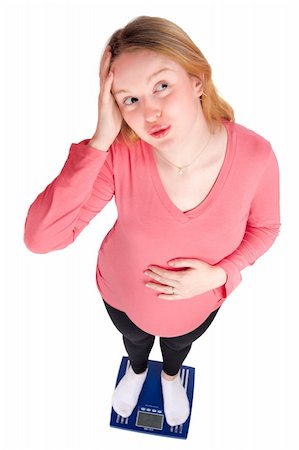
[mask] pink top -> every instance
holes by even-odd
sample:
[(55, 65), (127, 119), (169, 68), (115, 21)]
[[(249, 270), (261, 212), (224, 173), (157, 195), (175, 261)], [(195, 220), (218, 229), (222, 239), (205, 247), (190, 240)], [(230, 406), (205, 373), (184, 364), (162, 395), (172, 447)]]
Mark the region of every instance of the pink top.
[[(225, 158), (217, 179), (206, 198), (193, 209), (183, 212), (171, 201), (162, 184), (151, 145), (140, 139), (135, 150), (130, 150), (122, 144), (114, 142), (107, 153), (88, 146), (89, 138), (71, 145), (68, 157), (60, 173), (32, 203), (26, 219), (24, 241), (29, 250), (36, 253), (45, 253), (64, 248), (73, 242), (95, 215), (101, 211), (114, 195), (118, 213), (118, 217), (99, 248), (96, 276), (97, 285), (101, 295), (108, 304), (126, 313), (135, 324), (147, 332), (158, 336), (171, 337), (185, 334), (199, 326), (212, 312), (220, 306), (241, 281), (241, 270), (252, 264), (270, 248), (279, 233), (280, 223), (279, 194), (279, 169), (276, 157), (268, 140), (241, 125), (222, 119), (229, 135)], [(222, 286), (191, 298), (172, 301), (158, 298), (159, 291), (145, 287), (145, 281), (154, 281), (142, 273), (152, 264), (169, 270), (168, 261), (176, 258), (196, 258), (213, 265), (221, 266), (227, 273), (227, 282)]]

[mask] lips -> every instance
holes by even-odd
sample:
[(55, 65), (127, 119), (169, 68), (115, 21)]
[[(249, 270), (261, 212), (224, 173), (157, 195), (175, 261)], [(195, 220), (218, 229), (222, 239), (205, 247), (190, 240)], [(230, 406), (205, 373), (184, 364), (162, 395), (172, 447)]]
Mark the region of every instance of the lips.
[(154, 134), (160, 131), (167, 129), (170, 126), (168, 125), (157, 125), (153, 127), (149, 130), (149, 134), (153, 135)]

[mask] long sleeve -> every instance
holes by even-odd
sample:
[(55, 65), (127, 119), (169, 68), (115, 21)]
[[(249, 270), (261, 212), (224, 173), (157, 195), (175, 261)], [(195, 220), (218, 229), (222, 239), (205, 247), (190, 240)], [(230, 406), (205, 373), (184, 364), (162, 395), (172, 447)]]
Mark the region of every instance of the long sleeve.
[(90, 221), (111, 199), (114, 193), (114, 179), (111, 164), (111, 148), (106, 152), (98, 150), (88, 145), (89, 139), (86, 139), (77, 144), (72, 144), (66, 161), (60, 173), (35, 200), (31, 205), (26, 218), (24, 230), (24, 241), (28, 249), (36, 253), (45, 253), (64, 248), (73, 242)]
[(250, 265), (253, 265), (258, 258), (262, 255), (271, 247), (279, 233), (281, 224), (280, 221), (280, 197), (279, 174), (279, 166), (275, 155), (271, 147), (266, 163), (265, 169), (260, 179), (252, 201), (246, 227), (245, 233), (241, 242), (237, 249), (232, 253), (214, 265), (223, 268), (227, 274), (227, 279), (224, 285), (220, 287), (224, 299), (238, 286), (242, 279), (241, 270)]

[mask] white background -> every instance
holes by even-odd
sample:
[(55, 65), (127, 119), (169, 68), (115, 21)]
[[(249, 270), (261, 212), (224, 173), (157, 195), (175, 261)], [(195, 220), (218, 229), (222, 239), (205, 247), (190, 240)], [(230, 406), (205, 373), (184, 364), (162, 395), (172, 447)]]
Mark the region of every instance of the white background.
[[(6, 0), (0, 9), (0, 33), (1, 59), (0, 80), (1, 172), (0, 176), (1, 212), (0, 417), (0, 448), (4, 450), (92, 450), (102, 448), (141, 449), (270, 450), (294, 450), (299, 448), (298, 428), (298, 166), (298, 9), (293, 1), (228, 1), (213, 0), (153, 1), (34, 1), (15, 2)], [(125, 354), (121, 337), (108, 318), (95, 283), (96, 258), (99, 246), (116, 219), (116, 207), (113, 199), (72, 244), (64, 250), (41, 255), (31, 253), (23, 244), (23, 228), (28, 208), (35, 198), (59, 173), (66, 159), (71, 144), (92, 136), (97, 123), (98, 67), (104, 45), (114, 31), (139, 15), (161, 16), (173, 21), (186, 31), (205, 55), (212, 67), (214, 82), (221, 95), (234, 107), (237, 122), (259, 133), (271, 142), (279, 163), (281, 180), (281, 232), (274, 244), (255, 264), (242, 271), (243, 281), (225, 303), (209, 330), (194, 345), (184, 364), (197, 367), (193, 411), (188, 440), (183, 441), (118, 430), (109, 427), (111, 397), (121, 356)], [(162, 360), (157, 340), (150, 359)]]

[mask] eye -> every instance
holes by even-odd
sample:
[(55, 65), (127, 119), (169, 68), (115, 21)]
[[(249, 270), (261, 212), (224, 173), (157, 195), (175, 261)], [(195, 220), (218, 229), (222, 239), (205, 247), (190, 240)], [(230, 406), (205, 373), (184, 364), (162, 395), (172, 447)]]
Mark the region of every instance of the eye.
[[(168, 83), (162, 82), (158, 84), (158, 86), (161, 85), (168, 86)], [(163, 88), (163, 90), (164, 90), (164, 89)]]
[[(127, 103), (127, 100), (133, 99), (135, 100), (139, 100), (135, 97), (128, 97), (124, 99), (123, 103), (127, 105), (131, 105), (134, 103)], [(157, 86), (167, 86), (168, 88), (168, 83), (162, 82), (161, 82), (157, 84), (159, 85)], [(161, 90), (158, 90), (158, 92), (161, 92)], [(166, 89), (161, 89), (164, 90)]]
[(133, 97), (128, 97), (122, 102), (127, 105), (131, 105), (134, 103), (127, 103), (127, 100), (131, 99), (138, 100), (137, 98)]

